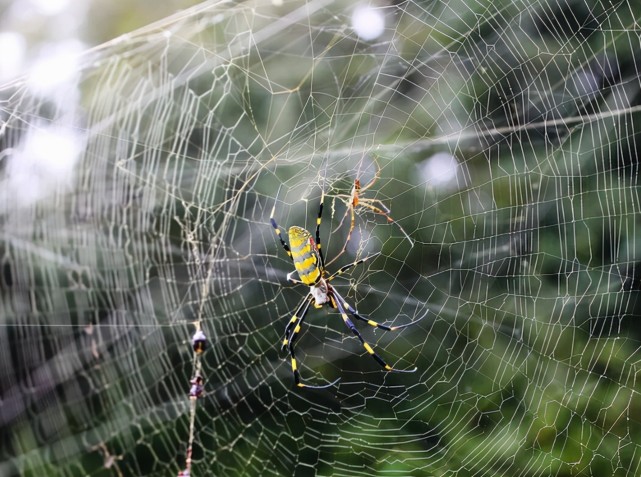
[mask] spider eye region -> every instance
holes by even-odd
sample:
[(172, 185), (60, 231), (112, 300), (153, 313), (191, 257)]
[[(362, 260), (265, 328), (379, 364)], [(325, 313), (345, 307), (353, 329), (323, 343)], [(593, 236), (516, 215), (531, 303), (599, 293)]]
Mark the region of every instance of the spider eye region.
[(300, 278), (303, 283), (310, 286), (318, 282), (322, 275), (320, 267), (320, 258), (316, 244), (311, 234), (306, 230), (300, 227), (292, 226), (288, 231), (291, 253), (295, 268)]

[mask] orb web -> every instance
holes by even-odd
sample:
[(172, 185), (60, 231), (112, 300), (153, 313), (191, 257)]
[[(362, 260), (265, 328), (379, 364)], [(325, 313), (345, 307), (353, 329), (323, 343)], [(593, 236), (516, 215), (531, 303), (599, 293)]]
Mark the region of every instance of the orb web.
[[(368, 8), (384, 22), (376, 37), (356, 32), (350, 2), (205, 3), (77, 56), (63, 79), (43, 90), (27, 77), (0, 87), (0, 269), (0, 474), (5, 475), (209, 475), (463, 475), (493, 476), (638, 475), (640, 457), (637, 376), (640, 348), (637, 253), (639, 201), (636, 121), (639, 113), (638, 13), (625, 2), (405, 2)], [(296, 346), (301, 376), (312, 385), (341, 380), (325, 390), (295, 389), (288, 355), (280, 350), (286, 324), (308, 288), (286, 281), (293, 266), (269, 223), (271, 210), (284, 231), (294, 224), (312, 231), (323, 194), (322, 245), (330, 273), (355, 260), (381, 252), (331, 283), (362, 314), (389, 327), (419, 322), (393, 333), (354, 323), (377, 352), (394, 367), (419, 369), (411, 374), (384, 373), (332, 308), (310, 309)], [(200, 330), (208, 340), (201, 354), (192, 341)], [(358, 204), (354, 201), (355, 184), (361, 184)]]

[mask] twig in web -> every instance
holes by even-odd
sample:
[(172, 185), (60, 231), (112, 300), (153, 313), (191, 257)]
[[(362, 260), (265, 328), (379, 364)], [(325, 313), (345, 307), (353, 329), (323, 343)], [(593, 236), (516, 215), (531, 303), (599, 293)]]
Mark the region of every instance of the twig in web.
[(196, 330), (191, 341), (194, 352), (194, 377), (190, 380), (191, 387), (189, 393), (190, 405), (189, 428), (189, 434), (186, 458), (185, 469), (179, 472), (178, 477), (190, 477), (191, 473), (192, 453), (195, 436), (195, 419), (198, 399), (204, 395), (204, 380), (202, 376), (202, 369), (201, 356), (206, 347), (207, 339), (200, 327), (200, 321), (195, 322)]

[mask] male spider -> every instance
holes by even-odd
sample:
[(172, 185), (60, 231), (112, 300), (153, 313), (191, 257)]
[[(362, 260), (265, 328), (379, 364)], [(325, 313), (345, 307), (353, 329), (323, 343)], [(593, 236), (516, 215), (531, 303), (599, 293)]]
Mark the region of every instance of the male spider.
[(349, 195), (341, 193), (334, 196), (344, 202), (347, 208), (345, 212), (334, 232), (340, 228), (349, 214), (350, 218), (350, 226), (348, 231), (347, 238), (341, 250), (330, 263), (340, 256), (344, 253), (351, 239), (352, 234), (355, 227), (355, 211), (356, 207), (361, 207), (369, 209), (374, 213), (385, 217), (388, 223), (396, 223), (400, 231), (410, 243), (413, 247), (414, 242), (400, 225), (389, 215), (391, 212), (383, 203), (380, 199), (364, 197), (361, 195), (370, 188), (380, 177), (380, 169), (375, 161), (376, 171), (372, 180), (362, 187), (360, 179), (355, 179)]
[(288, 233), (290, 244), (286, 243), (282, 236), (282, 232), (274, 218), (275, 204), (271, 212), (270, 222), (287, 254), (293, 261), (300, 280), (293, 278), (293, 271), (287, 275), (287, 279), (292, 282), (309, 286), (309, 291), (297, 307), (286, 327), (282, 347), (289, 350), (294, 381), (297, 387), (318, 388), (326, 388), (335, 384), (339, 379), (325, 385), (309, 385), (302, 382), (295, 355), (294, 342), (300, 332), (303, 321), (311, 304), (316, 308), (321, 308), (325, 305), (338, 310), (345, 324), (360, 341), (365, 349), (385, 371), (396, 372), (414, 372), (417, 368), (406, 370), (395, 369), (386, 363), (365, 340), (349, 318), (348, 313), (358, 320), (363, 321), (373, 327), (388, 331), (395, 331), (414, 324), (418, 319), (408, 324), (390, 327), (383, 325), (362, 316), (344, 299), (330, 283), (336, 277), (342, 274), (351, 268), (379, 255), (380, 252), (358, 260), (342, 267), (330, 275), (326, 270), (324, 256), (321, 249), (320, 228), (322, 217), (324, 197), (322, 193), (316, 222), (315, 241), (310, 232), (298, 226), (289, 227)]

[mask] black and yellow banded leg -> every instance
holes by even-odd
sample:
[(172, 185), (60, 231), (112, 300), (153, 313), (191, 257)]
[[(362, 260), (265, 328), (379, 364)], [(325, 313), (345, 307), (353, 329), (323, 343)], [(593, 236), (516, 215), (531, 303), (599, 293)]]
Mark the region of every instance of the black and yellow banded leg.
[(360, 333), (349, 318), (345, 309), (344, 304), (345, 302), (339, 294), (334, 291), (332, 299), (341, 315), (342, 318), (345, 324), (361, 342), (366, 351), (371, 355), (373, 359), (387, 371), (392, 372), (402, 372), (407, 373), (414, 372), (418, 369), (416, 367), (406, 370), (400, 370), (392, 367), (385, 362), (374, 350), (370, 344), (366, 342)]
[(321, 249), (320, 228), (321, 223), (324, 204), (324, 190), (321, 196), (318, 215), (317, 215), (315, 235), (316, 242), (316, 246), (319, 254), (321, 263), (321, 267), (324, 268), (325, 266), (325, 260), (324, 255)]
[(294, 376), (295, 386), (302, 388), (322, 389), (330, 387), (337, 383), (341, 378), (337, 379), (330, 383), (323, 385), (309, 385), (302, 382), (298, 368), (298, 363), (295, 354), (295, 350), (294, 343), (300, 332), (304, 319), (313, 300), (312, 296), (307, 294), (288, 323), (285, 332), (285, 337), (282, 344), (283, 348), (289, 349), (292, 371)]
[(312, 300), (311, 294), (308, 294), (299, 305), (288, 323), (286, 327), (282, 344), (282, 349), (286, 349), (295, 339), (300, 331), (304, 319), (307, 313)]
[(420, 318), (416, 320), (406, 324), (394, 326), (383, 325), (375, 321), (362, 316), (347, 302), (343, 301), (342, 305), (353, 317), (361, 321), (365, 322), (369, 325), (373, 327), (381, 329), (385, 331), (396, 331), (407, 327), (415, 324), (420, 321)]
[(346, 265), (345, 265), (329, 276), (326, 280), (328, 282), (341, 275), (350, 269), (371, 259), (376, 257), (382, 253), (378, 252), (368, 256)]
[(298, 368), (298, 363), (295, 356), (294, 348), (293, 344), (290, 343), (289, 349), (290, 353), (292, 370), (294, 377), (295, 385), (300, 388), (322, 389), (330, 387), (334, 385), (340, 381), (340, 378), (337, 379), (327, 384), (323, 385), (312, 385), (306, 384), (301, 381), (301, 377)]
[(274, 205), (271, 212), (270, 218), (270, 222), (276, 234), (279, 239), (281, 244), (290, 258), (291, 258), (291, 251), (289, 246), (284, 240), (282, 236), (282, 232), (280, 228), (274, 218), (275, 210), (276, 206)]

